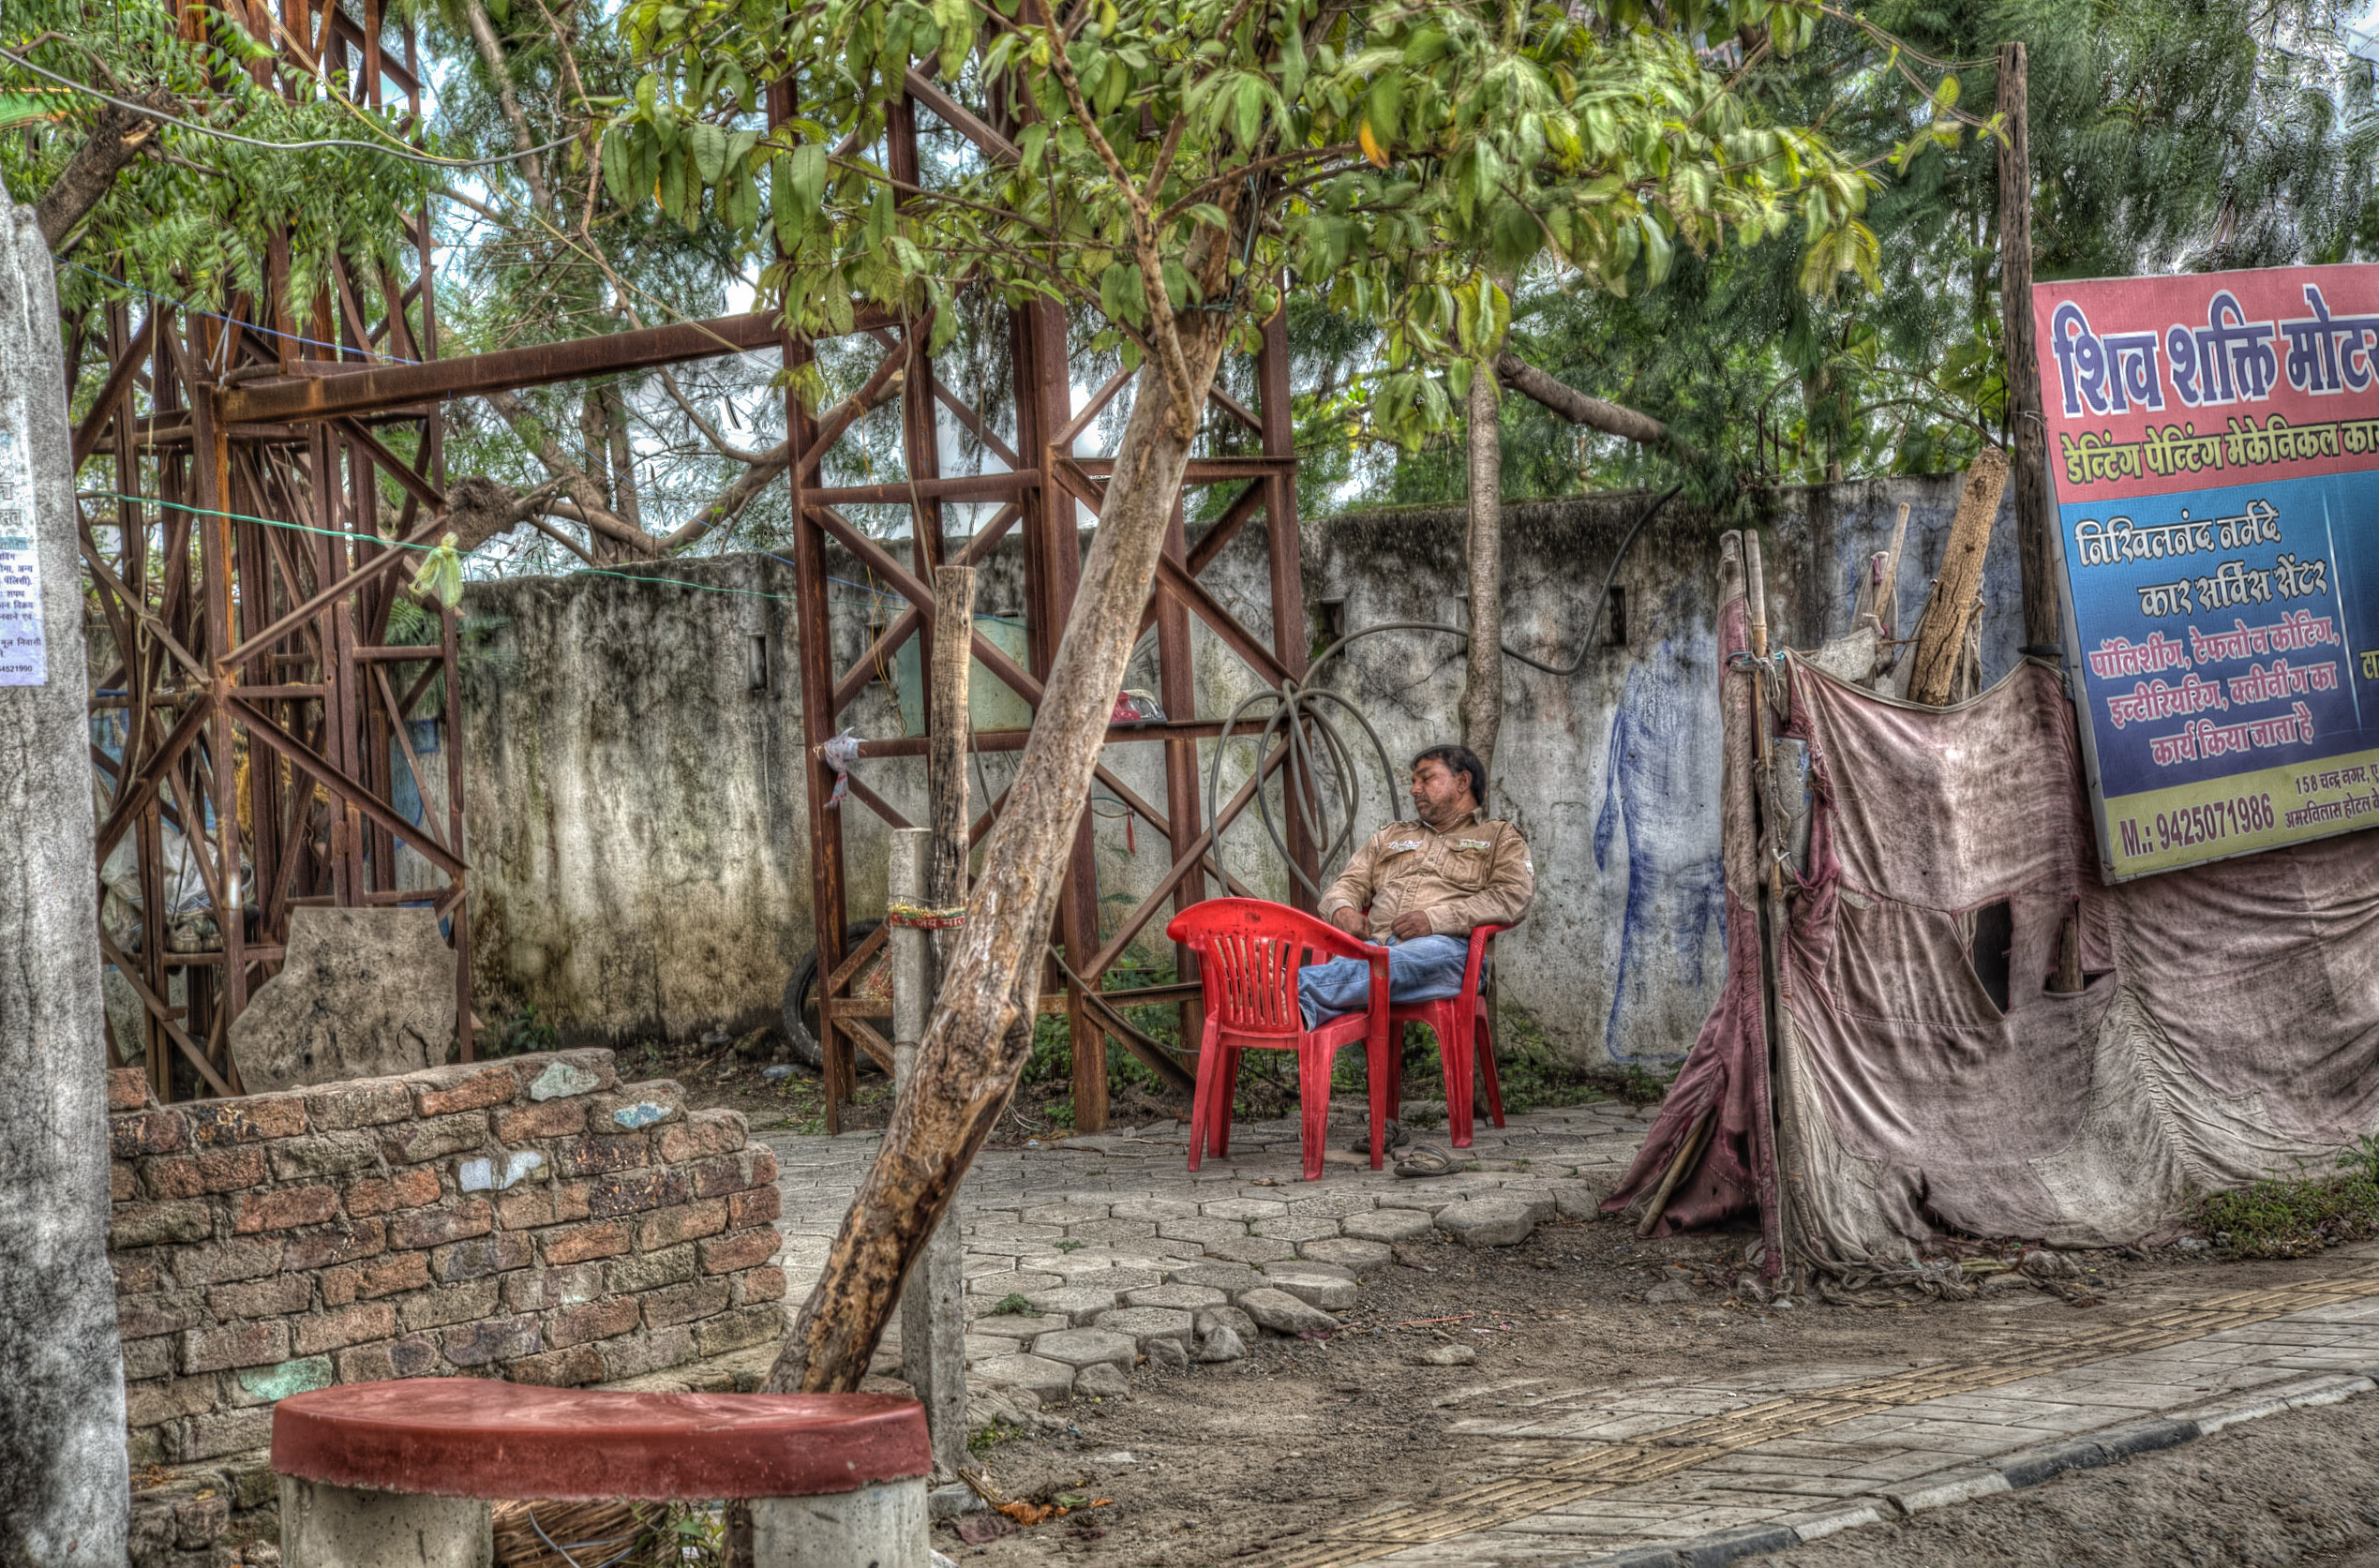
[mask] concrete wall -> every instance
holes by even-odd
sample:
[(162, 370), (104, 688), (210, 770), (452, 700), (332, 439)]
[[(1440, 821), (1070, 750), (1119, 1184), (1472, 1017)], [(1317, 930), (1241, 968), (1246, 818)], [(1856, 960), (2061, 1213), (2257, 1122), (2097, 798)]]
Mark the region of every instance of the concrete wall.
[[(492, 623), (467, 657), (465, 688), (474, 936), (483, 1019), (529, 1002), (576, 1040), (747, 1028), (773, 1019), (786, 977), (811, 946), (805, 813), (796, 767), (803, 740), (789, 647), (791, 568), (765, 555), (672, 563), (659, 574), (696, 588), (584, 575), (472, 584), (467, 608)], [(1578, 1062), (1670, 1063), (1688, 1048), (1721, 978), (1714, 616), (1715, 523), (1674, 505), (1647, 526), (1621, 567), (1625, 642), (1580, 650), (1607, 569), (1647, 498), (1632, 494), (1518, 505), (1506, 510), (1506, 641), (1576, 673), (1552, 677), (1506, 660), (1506, 713), (1492, 804), (1529, 835), (1540, 881), (1533, 917), (1505, 942), (1504, 993)], [(1947, 476), (1784, 491), (1762, 522), (1773, 604), (1792, 642), (1805, 645), (1845, 629), (1858, 565), (1885, 541), (1898, 501), (1912, 507), (1900, 588), (1904, 627), (1912, 623), (1953, 514), (1959, 478)], [(1394, 509), (1309, 521), (1302, 540), (1309, 624), (1459, 620), (1461, 522), (1459, 509)], [(1398, 632), (1357, 642), (1324, 679), (1369, 712), (1397, 769), (1423, 745), (1456, 738), (1461, 646), (1449, 636)], [(1103, 791), (1094, 793), (1102, 908), (1118, 918), (1162, 872), (1168, 846), (1144, 823), (1130, 829)], [(2011, 519), (2004, 513), (1986, 575), (1985, 679), (2014, 660), (2021, 628)], [(1253, 525), (1208, 570), (1206, 584), (1261, 636), (1270, 635), (1263, 533)], [(852, 916), (881, 909), (886, 839), (872, 813), (845, 805)], [(1261, 683), (1201, 627), (1194, 638), (1201, 715), (1219, 718)], [(1284, 896), (1288, 876), (1251, 814), (1225, 836), (1225, 863), (1260, 892)], [(857, 658), (874, 617), (863, 572), (835, 564), (837, 657)], [(1402, 813), (1356, 725), (1343, 727), (1362, 756), (1362, 833)], [(897, 808), (922, 820), (921, 766), (875, 761), (861, 775)], [(1160, 748), (1115, 746), (1109, 766), (1145, 799), (1163, 800)], [(898, 733), (892, 683), (875, 682), (845, 721), (862, 736)], [(1013, 618), (1022, 605), (1013, 552), (987, 571), (978, 608)], [(1234, 744), (1221, 762), (1224, 797), (1245, 777), (1252, 748)], [(984, 756), (976, 789), (1005, 788), (1014, 756)], [(1127, 684), (1156, 689), (1153, 640), (1135, 658)], [(755, 637), (763, 637), (764, 688), (749, 673)]]

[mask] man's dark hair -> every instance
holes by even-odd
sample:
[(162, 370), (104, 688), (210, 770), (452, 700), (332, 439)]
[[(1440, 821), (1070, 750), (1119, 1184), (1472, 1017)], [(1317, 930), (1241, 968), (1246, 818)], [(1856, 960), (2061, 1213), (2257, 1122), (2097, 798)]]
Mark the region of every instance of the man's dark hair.
[(1444, 744), (1424, 750), (1414, 758), (1410, 768), (1415, 770), (1424, 762), (1435, 761), (1444, 765), (1449, 771), (1466, 775), (1475, 804), (1484, 811), (1487, 803), (1487, 770), (1478, 756), (1467, 747), (1458, 744)]

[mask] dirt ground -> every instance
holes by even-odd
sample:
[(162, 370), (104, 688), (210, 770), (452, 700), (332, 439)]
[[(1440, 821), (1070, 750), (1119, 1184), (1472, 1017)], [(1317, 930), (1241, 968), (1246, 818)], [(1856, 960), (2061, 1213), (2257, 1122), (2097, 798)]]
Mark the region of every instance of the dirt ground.
[[(2078, 1254), (2097, 1270), (2094, 1307), (2027, 1291), (1964, 1303), (1874, 1309), (1800, 1304), (1788, 1310), (1726, 1289), (1750, 1232), (1637, 1242), (1624, 1225), (1608, 1221), (1544, 1226), (1523, 1246), (1484, 1253), (1439, 1243), (1412, 1253), (1425, 1269), (1394, 1264), (1365, 1282), (1361, 1310), (1339, 1336), (1326, 1341), (1262, 1340), (1245, 1361), (1162, 1375), (1141, 1370), (1129, 1401), (1077, 1401), (1064, 1409), (1065, 1431), (1010, 1440), (983, 1456), (995, 1483), (1010, 1495), (1042, 1501), (1112, 1500), (980, 1546), (962, 1542), (949, 1524), (936, 1528), (936, 1546), (963, 1563), (1020, 1564), (1061, 1560), (1125, 1568), (1209, 1568), (1394, 1501), (1417, 1501), (1486, 1477), (1474, 1465), (1494, 1441), (1448, 1431), (1456, 1421), (1491, 1415), (1530, 1384), (1575, 1388), (1680, 1374), (1702, 1381), (1841, 1363), (1890, 1370), (2059, 1340), (2079, 1320), (2125, 1322), (2212, 1291), (2274, 1284), (2336, 1270), (2320, 1260), (2226, 1264)], [(2281, 1562), (2263, 1548), (2280, 1538), (2333, 1549), (2357, 1537), (2318, 1520), (2238, 1536), (2239, 1555), (1972, 1557), (1886, 1555), (1841, 1559), (1842, 1568), (1918, 1563)], [(1696, 1276), (1710, 1281), (1690, 1303), (1644, 1303), (1648, 1286)], [(1414, 1365), (1414, 1353), (1447, 1341), (1474, 1348), (1475, 1364), (1453, 1367)], [(2328, 1468), (2365, 1475), (2379, 1527), (2379, 1470), (2335, 1460), (2355, 1452), (2342, 1438)], [(2263, 1495), (2252, 1485), (2189, 1504), (2203, 1513)], [(2347, 1476), (2337, 1476), (2342, 1509), (2353, 1500)]]
[[(1401, 1249), (1399, 1262), (1369, 1277), (1346, 1329), (1326, 1341), (1256, 1340), (1243, 1362), (1133, 1375), (1129, 1400), (1079, 1400), (1051, 1412), (1057, 1428), (1010, 1438), (979, 1456), (990, 1481), (1010, 1498), (1070, 1505), (1065, 1516), (979, 1544), (940, 1524), (935, 1546), (969, 1568), (1078, 1561), (1088, 1568), (1211, 1568), (1299, 1538), (1358, 1511), (1427, 1499), (1482, 1479), (1495, 1463), (1494, 1440), (1449, 1430), (1459, 1421), (1493, 1415), (1518, 1395), (1679, 1376), (1712, 1381), (1836, 1364), (1886, 1371), (2057, 1342), (2082, 1322), (2127, 1322), (2214, 1292), (2280, 1284), (2352, 1266), (2340, 1257), (2228, 1263), (2179, 1252), (2073, 1254), (2088, 1271), (2071, 1300), (2022, 1290), (1965, 1301), (1869, 1308), (1761, 1302), (1742, 1262), (1752, 1231), (1638, 1241), (1618, 1221), (1547, 1224), (1520, 1247), (1475, 1253), (1442, 1241)], [(2256, 1422), (2180, 1449), (1892, 1526), (1863, 1530), (1761, 1561), (1776, 1568), (2164, 1568), (2317, 1562), (2336, 1568), (2379, 1568), (2378, 1397)], [(677, 1078), (692, 1103), (744, 1110), (756, 1129), (823, 1130), (815, 1078), (763, 1079), (767, 1059), (713, 1044), (622, 1055), (621, 1070)], [(880, 1123), (890, 1099), (882, 1078), (865, 1075), (845, 1126)], [(1419, 1353), (1447, 1344), (1470, 1347), (1475, 1361), (1455, 1367), (1415, 1364)], [(1018, 1144), (1034, 1135), (1031, 1103), (999, 1141)], [(1683, 1279), (1692, 1298), (1647, 1303), (1647, 1291)]]
[(2371, 1458), (2379, 1439), (2379, 1399), (2366, 1396), (2339, 1406), (2297, 1411), (2227, 1429), (2208, 1439), (2102, 1470), (2071, 1472), (2040, 1486), (1928, 1513), (1900, 1523), (1847, 1531), (1792, 1552), (1744, 1561), (1744, 1568), (2163, 1568), (2303, 1563), (2330, 1568), (2379, 1568), (2379, 1468)]

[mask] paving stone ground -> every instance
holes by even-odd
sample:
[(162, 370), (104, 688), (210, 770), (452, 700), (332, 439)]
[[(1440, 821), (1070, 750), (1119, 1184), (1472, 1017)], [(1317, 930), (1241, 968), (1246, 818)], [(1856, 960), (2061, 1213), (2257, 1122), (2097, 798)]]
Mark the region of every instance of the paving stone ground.
[[(2245, 1290), (2174, 1290), (2143, 1316), (2074, 1313), (2044, 1297), (2037, 1333), (1893, 1363), (1784, 1364), (1701, 1379), (1686, 1370), (1621, 1379), (1553, 1375), (1499, 1378), (1446, 1401), (1446, 1430), (1467, 1443), (1462, 1468), (1413, 1478), (1400, 1499), (1324, 1512), (1324, 1521), (1230, 1554), (1272, 1568), (1380, 1562), (1408, 1565), (1659, 1565), (1722, 1561), (1988, 1496), (2258, 1418), (2372, 1390), (2379, 1363), (2379, 1253), (2345, 1251)], [(1318, 1183), (1300, 1182), (1294, 1124), (1239, 1125), (1230, 1157), (1189, 1173), (1182, 1137), (1171, 1124), (980, 1157), (959, 1203), (969, 1277), (969, 1379), (1015, 1401), (1058, 1403), (1136, 1365), (1135, 1381), (1180, 1366), (1219, 1325), (1267, 1348), (1249, 1314), (1280, 1306), (1360, 1321), (1366, 1290), (1385, 1290), (1393, 1245), (1464, 1258), (1449, 1238), (1509, 1232), (1464, 1220), (1519, 1213), (1528, 1224), (1586, 1216), (1631, 1157), (1649, 1116), (1614, 1104), (1537, 1113), (1477, 1133), (1474, 1171), (1429, 1182), (1402, 1181), (1338, 1153)], [(788, 1283), (797, 1300), (814, 1277), (873, 1148), (873, 1136), (778, 1136)], [(1070, 1546), (1095, 1561), (1200, 1562), (1206, 1545), (1110, 1560), (1085, 1539)], [(1037, 1561), (1055, 1546), (1015, 1537), (986, 1548), (994, 1564)], [(993, 1311), (1016, 1295), (1027, 1312)]]
[[(1651, 1113), (1612, 1101), (1510, 1118), (1507, 1127), (1478, 1127), (1465, 1172), (1425, 1180), (1401, 1179), (1345, 1148), (1363, 1129), (1354, 1121), (1336, 1122), (1324, 1181), (1302, 1182), (1296, 1121), (1234, 1123), (1229, 1154), (1188, 1171), (1186, 1132), (1174, 1122), (1065, 1140), (1049, 1147), (981, 1153), (963, 1187), (958, 1211), (965, 1241), (969, 1376), (1049, 1401), (1069, 1392), (1052, 1366), (1086, 1366), (1070, 1332), (1111, 1327), (1145, 1339), (1157, 1307), (1189, 1314), (1163, 1331), (1192, 1349), (1216, 1322), (1244, 1332), (1252, 1326), (1235, 1308), (1249, 1292), (1283, 1291), (1317, 1313), (1354, 1307), (1364, 1271), (1388, 1265), (1394, 1244), (1443, 1229), (1459, 1235), (1474, 1214), (1486, 1233), (1517, 1241), (1538, 1217), (1588, 1214), (1633, 1157)], [(881, 1134), (870, 1131), (834, 1137), (757, 1134), (779, 1157), (787, 1294), (798, 1302), (814, 1281)], [(897, 1328), (878, 1366), (898, 1365)]]

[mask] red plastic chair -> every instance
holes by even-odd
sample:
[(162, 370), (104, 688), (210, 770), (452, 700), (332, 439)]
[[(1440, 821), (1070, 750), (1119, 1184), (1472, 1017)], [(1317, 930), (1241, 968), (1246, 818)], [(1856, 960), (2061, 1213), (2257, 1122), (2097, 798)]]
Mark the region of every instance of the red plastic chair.
[(1444, 1080), (1450, 1143), (1457, 1148), (1472, 1147), (1474, 1125), (1474, 1061), (1483, 1081), (1492, 1126), (1505, 1126), (1493, 1056), (1492, 1023), (1479, 982), (1493, 937), (1510, 927), (1487, 924), (1472, 930), (1461, 991), (1452, 998), (1392, 1005), (1388, 1012), (1400, 1046), (1396, 1058), (1399, 1095), (1400, 1099), (1401, 1024), (1414, 1022), (1429, 1027), (1438, 1042)]
[[(1169, 937), (1198, 954), (1206, 1016), (1198, 1061), (1188, 1169), (1198, 1171), (1208, 1137), (1218, 1157), (1227, 1156), (1230, 1120), (1240, 1053), (1247, 1049), (1294, 1050), (1298, 1053), (1304, 1179), (1319, 1180), (1323, 1170), (1332, 1065), (1337, 1050), (1357, 1040), (1365, 1041), (1370, 1102), (1371, 1165), (1383, 1166), (1384, 1126), (1392, 1111), (1386, 948), (1361, 940), (1293, 907), (1259, 900), (1222, 898), (1201, 902), (1175, 917), (1166, 929)], [(1297, 973), (1308, 951), (1322, 957), (1363, 959), (1371, 965), (1370, 1007), (1307, 1030), (1298, 1008)]]

